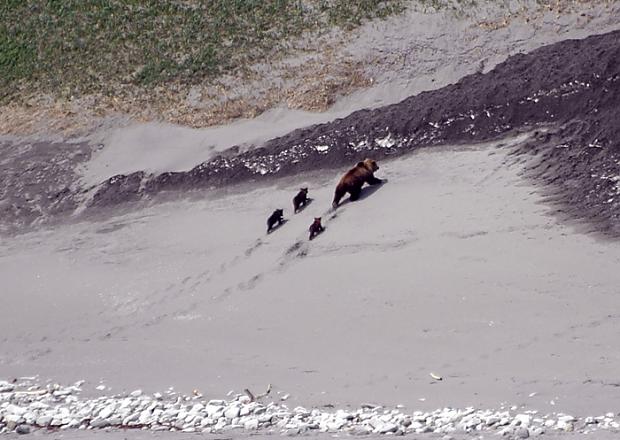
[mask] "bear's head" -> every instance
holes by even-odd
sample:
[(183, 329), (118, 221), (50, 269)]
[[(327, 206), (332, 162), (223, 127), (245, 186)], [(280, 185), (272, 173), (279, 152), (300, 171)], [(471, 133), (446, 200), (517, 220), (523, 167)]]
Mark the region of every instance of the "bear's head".
[(283, 209), (276, 209), (274, 213), (275, 214), (279, 217), (282, 217), (283, 215)]
[(363, 162), (364, 165), (369, 171), (374, 172), (378, 170), (379, 168), (375, 160), (366, 158)]
[(314, 220), (314, 224), (320, 224), (321, 222), (321, 217), (315, 217)]
[(307, 187), (305, 188), (300, 188), (300, 193), (306, 194), (308, 193), (308, 189)]

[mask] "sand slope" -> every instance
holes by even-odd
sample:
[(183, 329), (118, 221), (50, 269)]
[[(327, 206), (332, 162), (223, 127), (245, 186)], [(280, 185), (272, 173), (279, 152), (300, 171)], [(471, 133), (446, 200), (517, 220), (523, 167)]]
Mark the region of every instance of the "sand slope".
[[(620, 324), (616, 306), (620, 274), (620, 244), (596, 240), (557, 222), (535, 189), (519, 176), (520, 165), (508, 165), (507, 146), (483, 145), (420, 151), (408, 157), (382, 162), (378, 175), (390, 180), (358, 202), (345, 204), (333, 217), (328, 211), (337, 174), (319, 174), (279, 181), (276, 186), (161, 204), (99, 222), (84, 222), (7, 238), (0, 243), (0, 271), (3, 275), (3, 306), (0, 310), (0, 377), (36, 374), (58, 381), (88, 380), (94, 386), (102, 379), (113, 392), (138, 388), (153, 391), (173, 386), (185, 393), (197, 388), (210, 397), (222, 397), (229, 389), (263, 389), (269, 382), (291, 395), (291, 404), (354, 406), (367, 401), (418, 409), (468, 405), (495, 408), (505, 402), (547, 411), (568, 411), (580, 416), (617, 410), (617, 368), (620, 357), (616, 340)], [(301, 184), (308, 183), (313, 204), (293, 217), (291, 199)], [(282, 206), (290, 221), (271, 235), (265, 235), (265, 220), (272, 210)], [(308, 243), (306, 230), (313, 216), (323, 215), (326, 233)], [(446, 378), (438, 384), (428, 376), (433, 371)]]

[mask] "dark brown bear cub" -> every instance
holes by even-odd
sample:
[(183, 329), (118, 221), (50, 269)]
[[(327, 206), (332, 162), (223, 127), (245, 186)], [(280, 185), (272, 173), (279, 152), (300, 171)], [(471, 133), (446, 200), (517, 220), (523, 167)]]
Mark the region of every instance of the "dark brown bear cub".
[(314, 222), (310, 225), (309, 230), (310, 234), (309, 236), (309, 240), (311, 240), (317, 235), (323, 232), (324, 230), (323, 226), (321, 224), (321, 217), (317, 217), (319, 218), (314, 218)]
[(267, 220), (267, 227), (268, 225), (267, 233), (270, 233), (274, 227), (274, 225), (278, 224), (278, 226), (282, 225), (284, 221), (283, 216), (283, 209), (276, 209)]
[(350, 200), (354, 201), (359, 198), (363, 184), (366, 183), (373, 185), (381, 184), (383, 181), (375, 177), (373, 173), (379, 169), (379, 168), (375, 160), (369, 159), (365, 159), (364, 161), (360, 162), (353, 168), (348, 171), (341, 179), (336, 188), (333, 202), (332, 204), (333, 208), (337, 207), (342, 197), (348, 192), (350, 195)]
[(294, 197), (293, 201), (294, 209), (294, 213), (297, 213), (299, 209), (303, 207), (307, 204), (308, 200), (307, 196), (308, 192), (308, 188), (300, 188), (300, 190), (298, 194)]

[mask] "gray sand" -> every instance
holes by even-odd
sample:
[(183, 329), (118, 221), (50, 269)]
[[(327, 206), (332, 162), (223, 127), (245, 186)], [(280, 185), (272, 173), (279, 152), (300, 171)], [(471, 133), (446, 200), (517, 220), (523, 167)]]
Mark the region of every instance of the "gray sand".
[[(109, 387), (107, 393), (138, 388), (153, 392), (172, 386), (184, 393), (197, 388), (210, 398), (222, 397), (230, 390), (262, 390), (271, 382), (277, 390), (291, 394), (290, 404), (348, 406), (368, 402), (417, 409), (434, 409), (442, 406), (496, 408), (505, 403), (548, 412), (559, 411), (586, 416), (617, 410), (617, 382), (619, 314), (615, 313), (619, 283), (620, 244), (596, 240), (557, 222), (536, 190), (519, 177), (519, 166), (506, 167), (505, 150), (486, 146), (420, 152), (408, 158), (382, 164), (378, 174), (390, 181), (357, 203), (345, 204), (332, 219), (327, 211), (337, 176), (306, 176), (314, 202), (303, 212), (292, 217), (290, 200), (301, 182), (282, 182), (279, 186), (190, 201), (170, 202), (98, 223), (83, 223), (35, 232), (5, 240), (0, 244), (0, 270), (3, 274), (4, 305), (0, 310), (0, 377), (35, 375), (66, 383), (85, 378), (92, 393), (101, 380)], [(266, 237), (264, 219), (276, 207), (283, 207), (290, 222)], [(313, 217), (323, 215), (326, 232), (309, 244), (305, 232)], [(444, 376), (442, 383), (431, 380), (430, 371)]]

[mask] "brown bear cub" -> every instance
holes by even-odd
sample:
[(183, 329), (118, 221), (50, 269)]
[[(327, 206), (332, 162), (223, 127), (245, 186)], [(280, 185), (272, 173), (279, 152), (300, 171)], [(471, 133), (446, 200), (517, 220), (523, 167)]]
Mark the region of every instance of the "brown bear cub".
[(321, 224), (321, 217), (317, 217), (319, 218), (314, 218), (314, 222), (310, 225), (309, 230), (310, 233), (309, 240), (311, 240), (317, 235), (323, 232), (324, 228)]
[(383, 181), (375, 177), (373, 173), (379, 169), (379, 168), (375, 160), (369, 159), (365, 159), (347, 172), (341, 179), (336, 188), (332, 206), (336, 209), (342, 197), (348, 192), (350, 195), (350, 200), (354, 201), (359, 198), (363, 184), (366, 183), (373, 185), (381, 184)]
[(293, 201), (294, 209), (294, 213), (297, 213), (300, 208), (304, 207), (308, 202), (309, 199), (307, 197), (308, 192), (308, 188), (300, 188), (300, 190), (298, 194), (294, 197)]
[(283, 209), (276, 209), (267, 220), (267, 227), (268, 225), (267, 233), (270, 233), (276, 224), (276, 222), (278, 226), (282, 225), (284, 221), (283, 216)]

